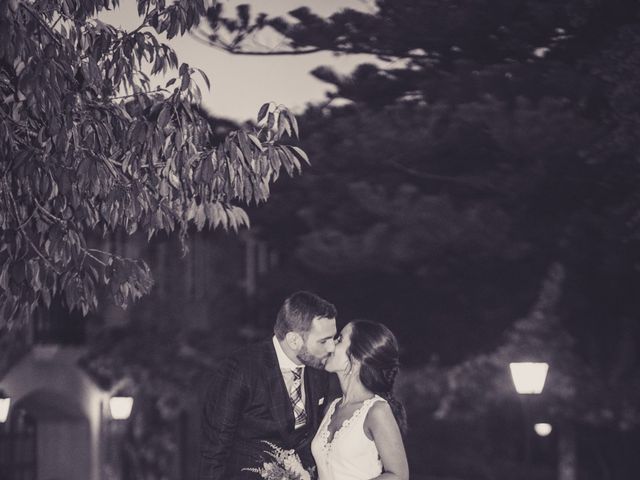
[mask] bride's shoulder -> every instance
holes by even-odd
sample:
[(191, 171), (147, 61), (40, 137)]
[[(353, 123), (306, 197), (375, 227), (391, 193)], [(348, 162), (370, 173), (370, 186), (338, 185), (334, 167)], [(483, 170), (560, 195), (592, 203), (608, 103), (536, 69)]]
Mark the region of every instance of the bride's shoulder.
[(395, 422), (395, 418), (388, 402), (383, 398), (376, 395), (372, 404), (368, 410), (365, 420), (366, 423), (372, 426), (376, 424), (385, 423), (391, 421)]

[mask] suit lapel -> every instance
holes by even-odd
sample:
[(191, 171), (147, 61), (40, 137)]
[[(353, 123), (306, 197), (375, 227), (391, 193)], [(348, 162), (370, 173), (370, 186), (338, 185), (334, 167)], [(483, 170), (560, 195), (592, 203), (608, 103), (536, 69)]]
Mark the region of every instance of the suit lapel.
[[(330, 400), (328, 388), (328, 378), (324, 372), (310, 367), (305, 369), (305, 386), (307, 394), (306, 402), (307, 413), (311, 419), (311, 426), (314, 433), (320, 424), (324, 410)], [(318, 403), (322, 400), (322, 404)]]
[(267, 383), (269, 391), (269, 406), (272, 416), (277, 422), (282, 435), (285, 438), (289, 431), (293, 429), (294, 417), (289, 395), (278, 363), (276, 353), (272, 342), (270, 339), (265, 346), (265, 364), (267, 367)]
[(305, 406), (308, 418), (310, 421), (310, 425), (314, 432), (319, 422), (319, 412), (318, 403), (320, 396), (319, 374), (312, 367), (307, 367), (305, 370), (305, 391), (306, 397)]

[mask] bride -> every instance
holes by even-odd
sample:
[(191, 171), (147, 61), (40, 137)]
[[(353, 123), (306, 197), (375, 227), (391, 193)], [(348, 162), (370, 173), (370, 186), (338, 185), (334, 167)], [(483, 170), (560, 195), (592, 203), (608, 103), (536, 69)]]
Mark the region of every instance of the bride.
[(343, 395), (330, 404), (310, 447), (318, 468), (318, 480), (405, 480), (409, 478), (407, 459), (403, 444), (401, 433), (407, 426), (403, 406), (393, 397), (392, 390), (399, 363), (398, 345), (394, 335), (382, 324), (361, 320), (346, 325), (336, 340), (335, 351), (325, 365), (325, 369), (338, 375)]

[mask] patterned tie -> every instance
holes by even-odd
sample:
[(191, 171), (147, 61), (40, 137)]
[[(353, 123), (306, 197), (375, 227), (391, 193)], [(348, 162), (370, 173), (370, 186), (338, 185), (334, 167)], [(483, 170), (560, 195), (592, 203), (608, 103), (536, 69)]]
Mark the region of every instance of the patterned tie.
[(294, 410), (295, 424), (295, 430), (305, 425), (307, 417), (306, 415), (304, 403), (302, 400), (302, 374), (303, 368), (299, 367), (291, 371), (293, 375), (293, 384), (290, 393), (291, 402)]

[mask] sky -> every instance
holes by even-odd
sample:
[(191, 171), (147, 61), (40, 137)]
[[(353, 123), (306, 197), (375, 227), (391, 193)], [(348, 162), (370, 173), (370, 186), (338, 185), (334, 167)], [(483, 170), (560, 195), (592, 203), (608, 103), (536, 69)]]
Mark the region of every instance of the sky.
[[(263, 57), (232, 55), (200, 43), (188, 35), (175, 38), (168, 42), (176, 52), (180, 61), (202, 69), (211, 81), (211, 91), (207, 92), (204, 82), (199, 82), (203, 93), (202, 103), (214, 115), (241, 121), (254, 118), (263, 103), (271, 101), (286, 105), (295, 113), (300, 113), (307, 103), (326, 100), (326, 93), (332, 87), (314, 78), (309, 72), (318, 65), (329, 65), (341, 73), (348, 73), (359, 63), (376, 61), (373, 57), (365, 55), (336, 56), (327, 52), (298, 56), (271, 56)], [(327, 15), (346, 7), (369, 11), (373, 8), (370, 0), (228, 0), (223, 2), (226, 12), (233, 12), (236, 4), (249, 3), (255, 13), (263, 11), (272, 15), (284, 15), (289, 11), (301, 6), (308, 6), (318, 14)], [(140, 22), (136, 8), (136, 0), (122, 0), (119, 10), (102, 13), (99, 18), (103, 21), (129, 30), (137, 27)]]

